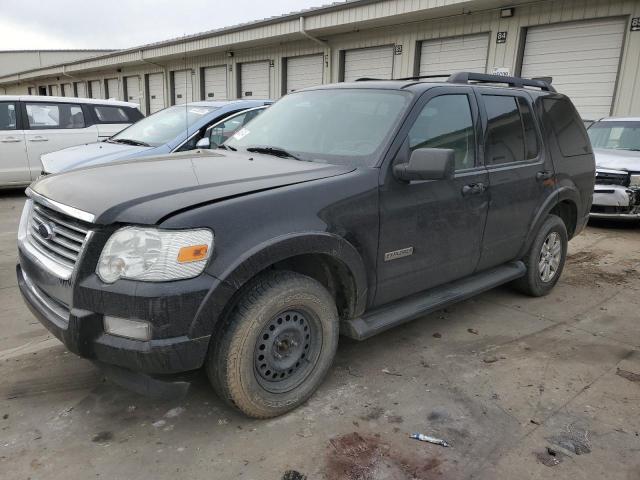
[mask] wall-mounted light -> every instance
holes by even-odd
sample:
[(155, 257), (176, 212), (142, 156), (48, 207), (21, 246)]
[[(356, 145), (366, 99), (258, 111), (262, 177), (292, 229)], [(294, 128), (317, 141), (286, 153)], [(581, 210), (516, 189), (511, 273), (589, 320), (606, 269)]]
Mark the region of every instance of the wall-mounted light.
[(230, 57), (234, 57), (234, 52), (232, 51), (227, 51), (226, 53), (227, 57), (232, 58)]
[(510, 7), (511, 8), (504, 8), (500, 10), (500, 17), (503, 18), (508, 18), (513, 17), (514, 13), (514, 8)]

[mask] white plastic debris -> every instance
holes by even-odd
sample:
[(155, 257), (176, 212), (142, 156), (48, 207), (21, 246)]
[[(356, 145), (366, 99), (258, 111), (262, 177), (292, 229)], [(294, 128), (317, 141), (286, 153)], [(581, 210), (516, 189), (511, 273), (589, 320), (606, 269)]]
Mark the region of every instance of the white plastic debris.
[(445, 441), (445, 440), (418, 433), (414, 433), (410, 435), (410, 438), (425, 442), (426, 442), (438, 445), (445, 447), (450, 447), (450, 444)]

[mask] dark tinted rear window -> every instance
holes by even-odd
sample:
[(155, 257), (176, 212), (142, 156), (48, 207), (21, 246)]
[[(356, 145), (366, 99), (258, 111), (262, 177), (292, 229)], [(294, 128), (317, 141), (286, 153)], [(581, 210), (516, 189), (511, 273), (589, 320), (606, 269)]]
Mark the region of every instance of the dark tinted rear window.
[(564, 98), (543, 98), (543, 108), (549, 123), (557, 140), (561, 152), (563, 156), (567, 157), (583, 155), (591, 152), (591, 146), (582, 121), (570, 101)]
[(130, 121), (126, 109), (122, 107), (112, 106), (95, 106), (94, 111), (99, 122), (104, 123), (129, 123)]
[(520, 161), (525, 159), (525, 147), (523, 135), (523, 130), (519, 107), (515, 97), (505, 96), (483, 95), (484, 102), (488, 118), (488, 136), (486, 162), (490, 164), (499, 164)]

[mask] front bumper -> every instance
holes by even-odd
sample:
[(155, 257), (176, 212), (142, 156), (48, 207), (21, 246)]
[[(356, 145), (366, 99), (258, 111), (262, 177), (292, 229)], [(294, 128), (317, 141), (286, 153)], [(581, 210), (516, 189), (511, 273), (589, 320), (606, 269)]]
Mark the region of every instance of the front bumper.
[(635, 220), (640, 220), (640, 188), (619, 186), (617, 185), (600, 185), (596, 184), (593, 196), (593, 202), (590, 214), (592, 218), (624, 219)]
[(175, 374), (200, 368), (204, 364), (210, 338), (209, 336), (194, 338), (183, 336), (142, 341), (119, 337), (105, 333), (103, 327), (103, 314), (76, 308), (70, 309), (49, 295), (36, 284), (24, 270), (22, 264), (16, 266), (19, 289), (28, 307), (38, 320), (72, 352), (78, 355), (102, 363), (122, 367), (131, 371), (149, 374)]

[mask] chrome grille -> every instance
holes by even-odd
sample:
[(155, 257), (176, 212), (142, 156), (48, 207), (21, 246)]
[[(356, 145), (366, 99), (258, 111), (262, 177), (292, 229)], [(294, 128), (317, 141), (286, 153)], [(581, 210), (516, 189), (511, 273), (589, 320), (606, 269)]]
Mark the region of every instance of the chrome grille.
[(52, 210), (34, 202), (29, 216), (27, 236), (30, 245), (42, 255), (67, 271), (69, 278), (89, 234), (89, 229), (87, 224), (67, 215)]

